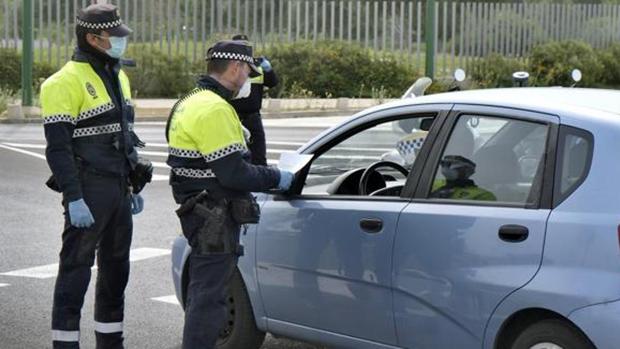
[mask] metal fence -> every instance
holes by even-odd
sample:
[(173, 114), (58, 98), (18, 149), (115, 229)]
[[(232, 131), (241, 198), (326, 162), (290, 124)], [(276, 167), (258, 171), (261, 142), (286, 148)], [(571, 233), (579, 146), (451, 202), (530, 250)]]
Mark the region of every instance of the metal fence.
[[(160, 50), (169, 55), (183, 55), (191, 60), (201, 59), (208, 45), (218, 39), (227, 38), (236, 33), (247, 33), (258, 48), (293, 41), (341, 40), (356, 43), (379, 52), (391, 52), (403, 55), (421, 71), (424, 66), (424, 39), (425, 1), (404, 0), (123, 0), (112, 1), (120, 7), (122, 17), (134, 31), (131, 40), (147, 47)], [(580, 39), (600, 49), (620, 39), (620, 6), (600, 4), (562, 4), (484, 3), (447, 0), (437, 2), (434, 9), (435, 23), (435, 63), (439, 75), (451, 71), (458, 66), (466, 66), (475, 58), (495, 53), (517, 58), (526, 56), (534, 45), (554, 40)], [(90, 4), (90, 0), (34, 0), (35, 59), (57, 66), (68, 60), (75, 44), (73, 34), (77, 9)], [(0, 47), (20, 49), (21, 0), (0, 0)]]

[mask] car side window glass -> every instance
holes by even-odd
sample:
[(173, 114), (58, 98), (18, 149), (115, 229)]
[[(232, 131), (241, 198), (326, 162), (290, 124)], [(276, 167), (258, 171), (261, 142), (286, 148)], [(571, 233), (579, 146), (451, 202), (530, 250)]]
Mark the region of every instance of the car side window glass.
[(538, 199), (537, 195), (530, 195), (530, 192), (539, 193), (538, 186), (542, 185), (542, 173), (548, 128), (543, 124), (512, 119), (482, 116), (461, 115), (453, 129), (437, 166), (429, 196), (432, 199), (465, 200), (526, 205)]
[(591, 134), (586, 131), (566, 126), (562, 126), (560, 134), (560, 153), (558, 167), (559, 171), (556, 171), (556, 190), (555, 199), (557, 204), (573, 192), (584, 180), (589, 170), (593, 145), (593, 139)]
[[(336, 144), (313, 160), (301, 194), (320, 195), (359, 195), (359, 181), (365, 169), (376, 162), (385, 161), (402, 166), (405, 170), (410, 171), (426, 137), (429, 128), (434, 116), (426, 116), (409, 117), (381, 123), (362, 130)], [(389, 187), (402, 187), (406, 181), (406, 177), (398, 171), (389, 167), (378, 169), (370, 176), (368, 184), (368, 194)], [(384, 196), (398, 196), (396, 191), (389, 193)]]

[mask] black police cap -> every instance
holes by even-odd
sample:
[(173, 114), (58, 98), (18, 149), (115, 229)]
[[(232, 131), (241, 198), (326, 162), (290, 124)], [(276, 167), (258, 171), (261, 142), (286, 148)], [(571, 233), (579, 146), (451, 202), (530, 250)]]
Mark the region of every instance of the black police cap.
[(132, 33), (132, 30), (124, 24), (120, 16), (118, 8), (114, 5), (110, 4), (94, 4), (80, 10), (77, 17), (76, 24), (81, 27), (93, 30), (103, 30), (107, 32), (112, 36), (122, 37), (127, 36)]
[(249, 41), (249, 37), (247, 35), (243, 34), (237, 34), (232, 37), (232, 40), (238, 40), (245, 41)]
[(224, 40), (218, 42), (207, 51), (206, 60), (233, 60), (245, 62), (251, 67), (250, 77), (256, 77), (261, 75), (260, 70), (256, 67), (252, 47), (246, 41)]

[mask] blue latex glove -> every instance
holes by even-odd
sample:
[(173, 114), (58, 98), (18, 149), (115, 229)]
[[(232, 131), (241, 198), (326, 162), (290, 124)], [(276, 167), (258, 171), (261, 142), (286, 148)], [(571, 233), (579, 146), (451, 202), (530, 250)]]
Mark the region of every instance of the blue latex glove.
[(264, 72), (268, 72), (272, 70), (272, 67), (270, 62), (266, 57), (262, 57), (260, 65), (262, 68)]
[(278, 189), (284, 191), (288, 190), (291, 186), (294, 175), (292, 172), (285, 170), (280, 170), (280, 180), (278, 184)]
[(68, 203), (69, 215), (70, 221), (72, 226), (79, 228), (85, 228), (89, 227), (94, 223), (94, 219), (89, 208), (83, 199), (79, 199)]
[(139, 214), (143, 209), (144, 207), (144, 199), (138, 194), (132, 194), (131, 199), (131, 211), (133, 215)]

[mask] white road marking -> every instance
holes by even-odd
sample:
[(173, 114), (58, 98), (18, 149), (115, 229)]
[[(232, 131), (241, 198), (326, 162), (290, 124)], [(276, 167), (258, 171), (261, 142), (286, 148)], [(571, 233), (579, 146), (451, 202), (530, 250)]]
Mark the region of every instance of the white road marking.
[(152, 179), (152, 181), (166, 181), (170, 178), (168, 177), (170, 176), (166, 175), (153, 174)]
[(5, 142), (4, 145), (21, 148), (40, 149), (45, 149), (47, 145), (43, 144), (39, 144), (21, 143), (11, 143)]
[(10, 284), (2, 283), (0, 283), (0, 289), (2, 287), (6, 287), (10, 286)]
[(171, 295), (167, 296), (151, 298), (154, 301), (162, 302), (177, 305), (179, 305), (179, 303), (176, 296), (174, 295)]
[[(58, 271), (58, 263), (57, 263), (35, 267), (17, 270), (4, 273), (0, 273), (0, 275), (32, 278), (43, 279), (55, 277)], [(168, 255), (172, 252), (168, 249), (148, 248), (139, 248), (130, 250), (130, 262), (140, 261), (147, 259)], [(96, 269), (95, 265), (92, 269)]]
[(33, 152), (20, 149), (13, 147), (8, 146), (6, 145), (0, 144), (0, 148), (2, 148), (14, 151), (20, 153), (28, 155), (41, 159), (46, 160), (46, 157), (43, 155)]

